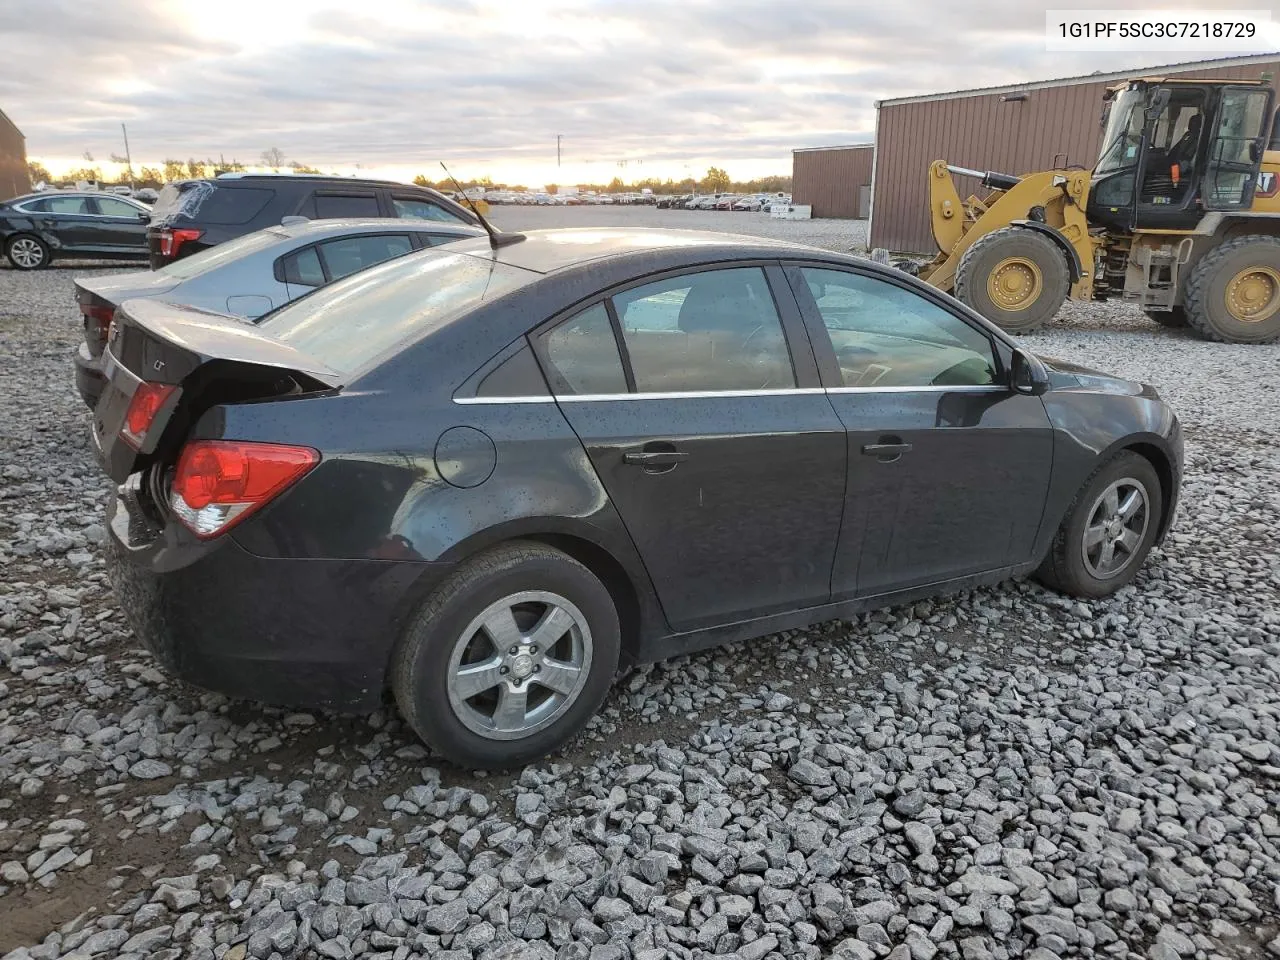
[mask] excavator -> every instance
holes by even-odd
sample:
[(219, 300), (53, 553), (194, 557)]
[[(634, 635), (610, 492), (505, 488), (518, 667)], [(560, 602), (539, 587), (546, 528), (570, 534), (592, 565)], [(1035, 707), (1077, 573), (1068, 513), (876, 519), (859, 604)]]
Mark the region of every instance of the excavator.
[[(1280, 123), (1270, 82), (1145, 78), (1127, 80), (1106, 90), (1100, 155), (1093, 170), (1066, 167), (1017, 176), (956, 166), (936, 159), (928, 171), (929, 209), (938, 256), (914, 272), (930, 284), (953, 295), (1012, 334), (1030, 333), (1052, 320), (1067, 299), (1090, 301), (1119, 299), (1132, 302), (1166, 328), (1188, 326), (1201, 337), (1220, 342), (1259, 344), (1280, 340)], [(979, 178), (984, 192), (962, 201), (955, 185), (955, 176)]]

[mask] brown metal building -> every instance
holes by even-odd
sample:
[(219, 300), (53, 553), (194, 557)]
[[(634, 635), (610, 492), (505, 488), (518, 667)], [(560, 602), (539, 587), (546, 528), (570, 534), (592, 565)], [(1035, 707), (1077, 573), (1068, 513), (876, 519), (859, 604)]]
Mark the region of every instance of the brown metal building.
[(7, 199), (30, 191), (30, 187), (25, 150), (25, 139), (19, 128), (0, 110), (0, 200)]
[(874, 144), (867, 143), (843, 146), (799, 149), (793, 151), (792, 198), (795, 205), (811, 205), (813, 217), (866, 219), (870, 213)]
[[(1269, 54), (1145, 68), (1007, 86), (884, 100), (877, 104), (877, 129), (869, 245), (897, 252), (933, 253), (935, 249), (928, 220), (927, 173), (929, 162), (942, 158), (955, 165), (1021, 175), (1061, 163), (1093, 168), (1100, 140), (1104, 88), (1131, 77), (1173, 75), (1213, 79), (1257, 79), (1270, 73), (1273, 86), (1280, 71), (1280, 56)], [(961, 177), (956, 182), (962, 198), (981, 189), (978, 181)]]

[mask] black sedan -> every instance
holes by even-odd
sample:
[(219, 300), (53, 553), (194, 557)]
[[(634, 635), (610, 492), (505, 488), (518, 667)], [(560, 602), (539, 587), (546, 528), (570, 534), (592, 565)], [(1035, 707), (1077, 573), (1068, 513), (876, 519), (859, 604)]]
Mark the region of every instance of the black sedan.
[(129, 198), (96, 192), (45, 192), (22, 196), (0, 203), (0, 246), (12, 266), (23, 271), (47, 267), (55, 258), (146, 260), (148, 255), (146, 233), (151, 211), (145, 205)]
[(126, 301), (116, 316), (108, 344), (109, 385), (93, 417), (94, 446), (120, 491), (109, 511), (109, 567), (135, 630), (168, 669), (202, 687), (269, 701), (349, 709), (375, 708), (390, 693), (411, 726), (438, 752), (466, 767), (512, 767), (554, 751), (586, 723), (624, 666), (1028, 573), (1069, 594), (1104, 597), (1130, 581), (1172, 522), (1183, 468), (1178, 419), (1151, 387), (1035, 357), (972, 311), (899, 271), (844, 255), (780, 243), (688, 231), (560, 230), (464, 241), (376, 266), (284, 308), (258, 326), (149, 300)]

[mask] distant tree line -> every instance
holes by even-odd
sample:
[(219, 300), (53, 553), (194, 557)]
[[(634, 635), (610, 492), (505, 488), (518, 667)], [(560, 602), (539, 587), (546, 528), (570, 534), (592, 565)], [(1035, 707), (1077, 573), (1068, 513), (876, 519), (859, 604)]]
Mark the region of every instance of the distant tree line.
[[(676, 195), (697, 192), (773, 193), (790, 191), (792, 179), (789, 175), (775, 175), (743, 181), (733, 181), (724, 169), (712, 166), (700, 181), (691, 177), (680, 180), (651, 178), (640, 179), (627, 183), (615, 176), (608, 184), (580, 183), (576, 185), (580, 191), (593, 191), (597, 193), (613, 193), (638, 192), (647, 188), (658, 194)], [(509, 190), (522, 192), (528, 189), (525, 185), (518, 184), (496, 183), (488, 176), (477, 179), (459, 180), (458, 184), (464, 189), (482, 187), (488, 190)], [(417, 185), (443, 190), (456, 190), (452, 180), (433, 181), (420, 173), (413, 181)], [(547, 184), (543, 189), (546, 193), (555, 194), (559, 188), (557, 184)]]
[[(193, 157), (187, 160), (165, 159), (160, 167), (142, 166), (130, 174), (128, 168), (116, 175), (106, 175), (100, 166), (92, 163), (92, 155), (86, 152), (87, 165), (72, 169), (61, 177), (54, 177), (43, 164), (35, 161), (28, 161), (28, 172), (32, 185), (42, 182), (50, 184), (82, 180), (95, 181), (104, 185), (133, 185), (139, 188), (147, 187), (158, 189), (169, 182), (213, 176), (226, 172), (244, 172), (248, 167), (234, 158), (229, 161), (224, 158), (199, 160)], [(285, 154), (275, 146), (261, 153), (261, 165), (278, 172), (282, 168), (300, 174), (320, 174), (322, 170), (295, 160), (285, 164)], [(123, 164), (126, 159), (112, 154), (111, 161)]]

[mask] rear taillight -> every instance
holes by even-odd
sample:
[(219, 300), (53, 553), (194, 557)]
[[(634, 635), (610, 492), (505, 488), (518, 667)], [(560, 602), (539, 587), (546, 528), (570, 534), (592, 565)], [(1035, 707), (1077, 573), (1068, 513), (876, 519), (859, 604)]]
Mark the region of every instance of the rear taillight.
[(135, 450), (140, 449), (147, 432), (159, 411), (177, 388), (175, 385), (144, 382), (139, 384), (131, 399), (120, 433), (121, 438)]
[(202, 236), (203, 231), (189, 228), (176, 229), (164, 228), (159, 235), (159, 249), (162, 256), (173, 258), (177, 257), (182, 244), (197, 240)]
[(92, 342), (101, 343), (106, 341), (109, 328), (114, 316), (114, 307), (110, 305), (81, 303), (80, 310), (84, 318), (87, 337)]
[(170, 506), (180, 521), (202, 539), (215, 537), (270, 501), (298, 480), (319, 462), (320, 454), (310, 447), (239, 441), (202, 440), (189, 443), (181, 453), (170, 492)]

